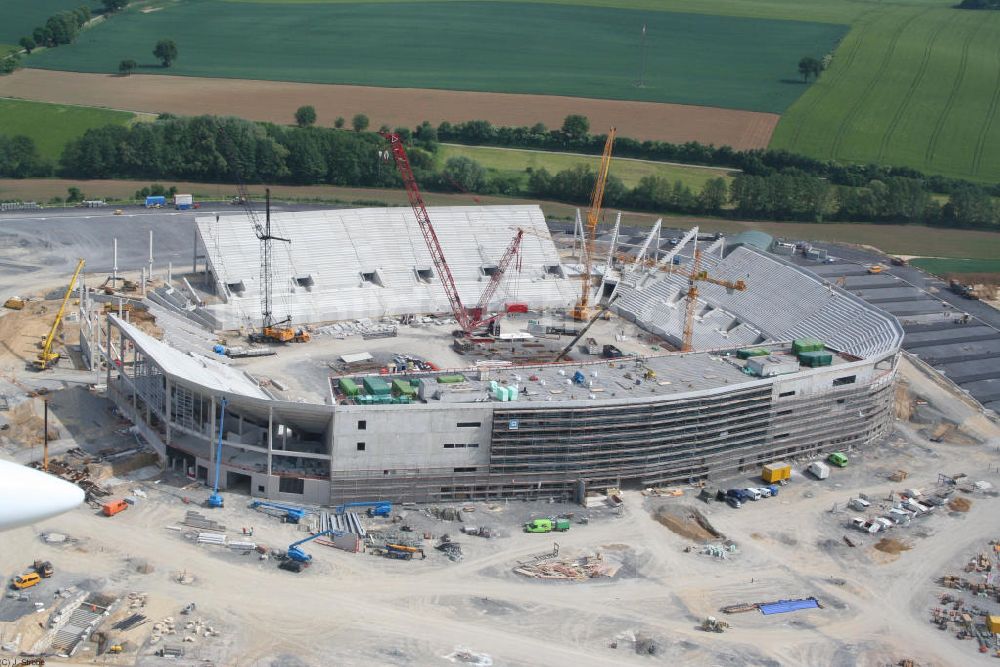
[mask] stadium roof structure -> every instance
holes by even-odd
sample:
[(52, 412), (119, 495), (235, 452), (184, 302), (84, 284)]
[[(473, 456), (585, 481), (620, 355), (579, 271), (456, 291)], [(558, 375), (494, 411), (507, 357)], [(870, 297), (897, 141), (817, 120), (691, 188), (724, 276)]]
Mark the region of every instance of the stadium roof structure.
[[(701, 267), (715, 278), (727, 281), (745, 280), (746, 291), (735, 291), (710, 283), (699, 282), (693, 341), (695, 350), (738, 345), (752, 345), (805, 337), (819, 338), (834, 350), (867, 359), (896, 352), (902, 342), (903, 330), (896, 318), (850, 293), (824, 281), (810, 272), (750, 245), (740, 245), (723, 256), (707, 250), (702, 256)], [(614, 307), (619, 314), (678, 345), (683, 332), (688, 279), (685, 275), (648, 269), (634, 275), (618, 288), (621, 292)]]
[[(272, 213), (272, 235), (289, 239), (290, 243), (272, 242), (273, 315), (278, 322), (289, 316), (293, 325), (418, 313), (449, 313), (450, 306), (411, 208), (399, 207)], [(520, 249), (520, 264), (509, 271), (489, 307), (498, 309), (506, 302), (526, 302), (533, 308), (564, 307), (572, 303), (579, 288), (567, 276), (538, 205), (502, 206), (430, 207), (428, 211), (465, 306), (474, 307), (518, 228), (525, 230)], [(247, 214), (197, 217), (198, 234), (206, 250), (207, 264), (223, 302), (205, 307), (222, 329), (261, 324), (261, 244)]]

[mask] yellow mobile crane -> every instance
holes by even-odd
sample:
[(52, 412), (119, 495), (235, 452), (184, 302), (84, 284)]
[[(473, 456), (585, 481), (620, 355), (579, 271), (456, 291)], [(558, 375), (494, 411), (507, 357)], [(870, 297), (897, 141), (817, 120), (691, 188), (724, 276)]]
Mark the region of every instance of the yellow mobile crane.
[(588, 211), (586, 232), (584, 270), (582, 278), (582, 287), (580, 299), (573, 308), (572, 315), (575, 320), (583, 321), (590, 319), (590, 300), (592, 261), (594, 253), (594, 245), (596, 237), (596, 229), (599, 221), (605, 188), (609, 170), (612, 149), (616, 133), (616, 128), (612, 127), (609, 131), (603, 152), (600, 166), (591, 199), (591, 205)]
[(55, 337), (65, 313), (66, 307), (74, 288), (77, 280), (85, 263), (83, 259), (80, 259), (71, 279), (56, 316), (51, 328), (34, 363), (36, 370), (46, 370), (49, 366), (60, 358), (60, 354), (52, 351), (52, 348)]

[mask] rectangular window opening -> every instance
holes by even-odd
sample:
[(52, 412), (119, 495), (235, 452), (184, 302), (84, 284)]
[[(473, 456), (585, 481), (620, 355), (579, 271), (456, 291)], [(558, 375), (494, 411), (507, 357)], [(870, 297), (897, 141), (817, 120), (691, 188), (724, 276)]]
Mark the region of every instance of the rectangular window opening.
[(833, 386), (841, 386), (856, 383), (856, 376), (854, 375), (838, 378), (833, 381)]
[(358, 420), (357, 425), (357, 429), (360, 430), (366, 430), (366, 426), (367, 424), (366, 420)]
[(481, 422), (457, 422), (457, 428), (481, 428)]
[(364, 442), (357, 442), (356, 447), (357, 451), (365, 451), (366, 449), (366, 443)]
[(779, 393), (779, 398), (794, 396), (796, 393), (795, 389), (791, 391), (788, 391)]
[(363, 284), (370, 284), (378, 286), (382, 286), (382, 283), (377, 271), (362, 271), (360, 274), (361, 279)]
[(419, 282), (427, 283), (431, 283), (434, 279), (434, 274), (432, 268), (414, 268), (414, 270), (416, 277)]
[(304, 478), (279, 477), (279, 492), (285, 493), (304, 494)]

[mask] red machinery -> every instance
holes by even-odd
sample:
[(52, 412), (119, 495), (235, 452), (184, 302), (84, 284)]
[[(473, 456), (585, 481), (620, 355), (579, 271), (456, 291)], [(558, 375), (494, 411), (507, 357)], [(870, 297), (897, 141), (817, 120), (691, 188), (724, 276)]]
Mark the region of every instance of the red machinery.
[(403, 181), (411, 206), (431, 256), (437, 274), (448, 299), (457, 322), (466, 336), (472, 336), (476, 330), (493, 322), (499, 315), (486, 316), (485, 310), (514, 258), (518, 253), (524, 231), (519, 229), (499, 262), (476, 307), (467, 310), (463, 305), (452, 274), (446, 260), (413, 174), (401, 138), (396, 133), (385, 133), (384, 137), (389, 140), (394, 161)]

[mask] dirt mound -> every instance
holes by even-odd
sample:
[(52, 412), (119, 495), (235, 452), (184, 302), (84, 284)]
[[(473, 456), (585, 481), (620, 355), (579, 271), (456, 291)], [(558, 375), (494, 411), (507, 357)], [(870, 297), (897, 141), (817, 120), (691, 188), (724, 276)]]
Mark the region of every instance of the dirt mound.
[(948, 502), (948, 508), (953, 511), (960, 512), (968, 512), (971, 507), (972, 501), (968, 499), (959, 497), (960, 498), (954, 498)]
[(885, 553), (893, 554), (897, 554), (903, 551), (911, 550), (912, 546), (894, 538), (884, 538), (874, 545), (875, 549)]
[(670, 508), (662, 507), (656, 511), (654, 518), (660, 523), (676, 534), (689, 539), (701, 542), (705, 542), (724, 538), (723, 534), (716, 530), (707, 519), (697, 509), (681, 507)]

